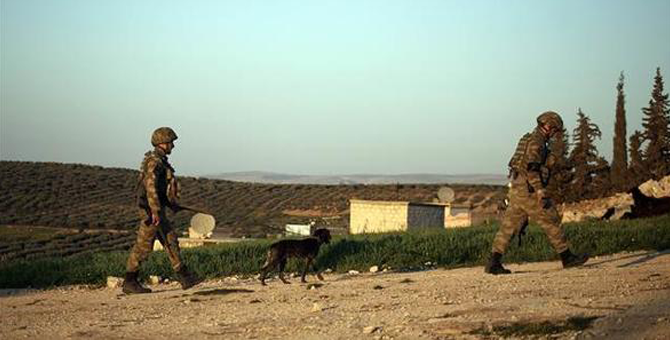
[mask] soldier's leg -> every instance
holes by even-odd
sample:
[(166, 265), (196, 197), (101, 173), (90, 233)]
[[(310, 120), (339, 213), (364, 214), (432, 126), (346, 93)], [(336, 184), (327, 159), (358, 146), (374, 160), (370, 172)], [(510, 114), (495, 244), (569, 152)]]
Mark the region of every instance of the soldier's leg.
[(555, 251), (560, 254), (563, 266), (566, 268), (580, 266), (588, 260), (589, 256), (586, 254), (575, 255), (570, 251), (569, 246), (560, 224), (560, 217), (555, 207), (551, 206), (545, 209), (537, 202), (537, 207), (531, 217), (533, 219), (538, 222), (547, 235), (550, 242)]
[(561, 253), (567, 250), (569, 246), (561, 227), (560, 221), (560, 217), (555, 207), (551, 206), (547, 208), (544, 208), (535, 200), (529, 203), (533, 205), (528, 208), (531, 219), (537, 222), (543, 229), (548, 238), (551, 245), (557, 253)]
[(510, 242), (512, 237), (528, 220), (528, 216), (524, 209), (517, 204), (510, 204), (510, 205), (505, 212), (501, 225), (494, 239), (492, 246), (492, 252), (495, 253), (504, 254)]
[(161, 223), (159, 227), (160, 229), (157, 236), (164, 248), (174, 271), (179, 272), (183, 266), (183, 262), (181, 256), (177, 233), (173, 229), (169, 221), (163, 217), (162, 218)]
[(165, 249), (174, 271), (177, 273), (177, 278), (183, 289), (189, 289), (205, 280), (199, 277), (189, 270), (182, 260), (177, 233), (175, 232), (167, 218), (161, 218), (161, 223), (159, 231), (159, 238)]
[(138, 272), (141, 264), (148, 256), (152, 250), (154, 240), (157, 228), (147, 224), (146, 215), (141, 213), (141, 220), (135, 245), (133, 247), (131, 251), (127, 262), (125, 279), (122, 289), (124, 293), (128, 294), (149, 293), (151, 290), (142, 286), (138, 280)]
[(146, 224), (145, 220), (141, 220), (138, 231), (136, 241), (131, 251), (128, 259), (126, 268), (127, 272), (137, 272), (139, 269), (142, 262), (144, 262), (151, 252), (153, 248), (153, 243), (156, 237), (157, 227)]
[(515, 200), (511, 200), (510, 204), (504, 215), (502, 223), (493, 241), (491, 258), (485, 268), (485, 273), (496, 275), (501, 274), (508, 274), (512, 272), (502, 266), (501, 259), (514, 233), (522, 227), (527, 222), (527, 215), (522, 207)]

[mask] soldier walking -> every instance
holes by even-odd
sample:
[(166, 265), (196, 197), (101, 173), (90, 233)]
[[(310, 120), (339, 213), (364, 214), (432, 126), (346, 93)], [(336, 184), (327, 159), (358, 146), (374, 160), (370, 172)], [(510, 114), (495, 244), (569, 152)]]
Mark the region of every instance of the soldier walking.
[(537, 126), (534, 131), (523, 136), (519, 142), (515, 153), (509, 163), (511, 184), (508, 195), (509, 204), (503, 218), (502, 224), (497, 233), (493, 242), (491, 259), (485, 268), (485, 272), (494, 275), (512, 273), (501, 265), (501, 259), (514, 234), (519, 232), (527, 224), (529, 217), (542, 227), (555, 251), (560, 254), (564, 269), (582, 265), (588, 260), (588, 255), (575, 255), (569, 250), (569, 246), (561, 228), (558, 211), (544, 190), (549, 178), (543, 178), (543, 171), (555, 161), (557, 155), (551, 155), (547, 144), (551, 138), (561, 134), (563, 130), (563, 122), (560, 116), (556, 112), (548, 111), (537, 117)]
[(162, 127), (155, 130), (150, 138), (154, 149), (145, 153), (141, 166), (137, 188), (137, 204), (140, 216), (140, 223), (136, 242), (131, 251), (127, 263), (123, 292), (127, 294), (148, 293), (152, 291), (141, 285), (138, 280), (138, 273), (141, 263), (146, 260), (153, 248), (153, 243), (157, 237), (167, 252), (171, 264), (183, 289), (188, 289), (203, 281), (189, 271), (181, 258), (177, 234), (173, 229), (166, 215), (166, 208), (170, 208), (174, 213), (180, 210), (178, 203), (179, 191), (174, 169), (170, 164), (167, 157), (174, 148), (174, 141), (178, 138), (174, 130), (168, 127)]

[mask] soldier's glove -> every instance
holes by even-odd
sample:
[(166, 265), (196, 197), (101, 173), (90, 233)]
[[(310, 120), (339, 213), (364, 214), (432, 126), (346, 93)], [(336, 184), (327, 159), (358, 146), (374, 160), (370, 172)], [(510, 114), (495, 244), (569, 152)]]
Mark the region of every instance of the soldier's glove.
[(550, 198), (545, 195), (545, 191), (542, 189), (536, 191), (536, 196), (540, 205), (543, 209), (548, 209), (552, 206), (552, 202)]

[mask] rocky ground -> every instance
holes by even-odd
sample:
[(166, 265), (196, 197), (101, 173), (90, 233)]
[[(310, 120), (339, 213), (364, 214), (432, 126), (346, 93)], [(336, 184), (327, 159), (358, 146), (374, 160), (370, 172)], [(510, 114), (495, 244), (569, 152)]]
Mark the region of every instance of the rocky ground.
[(500, 337), (578, 339), (602, 338), (641, 339), (670, 339), (670, 252), (637, 252), (592, 259), (584, 268), (562, 270), (559, 262), (511, 264), (512, 275), (498, 276), (484, 275), (482, 267), (402, 273), (327, 274), (324, 282), (308, 276), (309, 284), (300, 284), (296, 277), (289, 286), (272, 279), (265, 288), (253, 279), (229, 278), (209, 281), (184, 292), (174, 282), (151, 286), (155, 293), (135, 296), (122, 295), (120, 288), (69, 287), (42, 291), (20, 290), (0, 291), (0, 338), (137, 339), (159, 338), (182, 339), (232, 338), (257, 339), (471, 339)]

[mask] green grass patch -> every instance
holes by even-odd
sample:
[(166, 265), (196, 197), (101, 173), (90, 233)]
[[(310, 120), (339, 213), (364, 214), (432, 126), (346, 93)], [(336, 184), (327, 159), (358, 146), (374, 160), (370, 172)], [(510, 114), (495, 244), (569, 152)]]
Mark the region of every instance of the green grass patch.
[[(395, 270), (420, 270), (433, 267), (452, 268), (485, 264), (498, 226), (480, 226), (476, 227), (395, 234), (359, 235), (334, 238), (330, 244), (323, 247), (315, 264), (320, 269), (330, 268), (337, 272), (344, 272), (354, 269), (364, 272), (374, 265)], [(73, 284), (104, 284), (107, 276), (123, 276), (128, 252), (88, 254), (55, 259), (21, 260), (0, 264), (0, 288), (45, 287)], [(626, 221), (606, 222), (600, 221), (568, 224), (563, 227), (574, 252), (587, 252), (592, 255), (601, 255), (629, 251), (670, 249), (670, 214), (660, 217)], [(210, 278), (234, 275), (252, 275), (258, 272), (265, 258), (265, 253), (271, 241), (265, 240), (188, 249), (181, 251), (187, 266), (200, 275)], [(559, 258), (549, 244), (546, 236), (539, 227), (531, 225), (521, 247), (513, 240), (504, 258), (504, 262), (531, 262), (553, 260)], [(165, 252), (153, 252), (140, 271), (141, 278), (153, 275), (175, 278)], [(290, 260), (286, 271), (299, 271), (300, 262)]]

